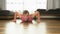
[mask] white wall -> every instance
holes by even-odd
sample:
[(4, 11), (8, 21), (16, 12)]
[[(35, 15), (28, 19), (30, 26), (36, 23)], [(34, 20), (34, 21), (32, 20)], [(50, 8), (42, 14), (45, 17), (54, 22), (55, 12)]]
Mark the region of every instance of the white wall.
[(53, 7), (53, 0), (47, 0), (47, 9), (52, 9)]
[[(60, 2), (60, 0), (59, 0), (59, 4)], [(60, 8), (60, 3), (59, 6)]]
[(55, 8), (59, 8), (59, 4), (60, 4), (59, 0), (54, 0), (54, 6), (53, 4), (54, 8), (53, 6), (54, 10)]
[(1, 7), (4, 11), (5, 7), (5, 0), (0, 0), (0, 9)]
[(60, 0), (48, 0), (47, 4), (48, 2), (47, 6), (47, 9), (53, 9), (60, 8)]
[(0, 0), (0, 8), (2, 8), (2, 0)]

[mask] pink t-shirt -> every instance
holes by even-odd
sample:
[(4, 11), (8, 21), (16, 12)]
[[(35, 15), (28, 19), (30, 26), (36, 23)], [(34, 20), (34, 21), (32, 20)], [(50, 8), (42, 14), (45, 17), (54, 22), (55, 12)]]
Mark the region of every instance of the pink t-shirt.
[(30, 15), (28, 16), (23, 15), (21, 18), (22, 22), (32, 22), (32, 17)]

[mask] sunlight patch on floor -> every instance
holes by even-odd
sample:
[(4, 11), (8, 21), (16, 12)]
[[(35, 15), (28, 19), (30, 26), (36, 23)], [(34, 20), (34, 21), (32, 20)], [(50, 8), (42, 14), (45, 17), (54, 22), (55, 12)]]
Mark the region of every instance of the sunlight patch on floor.
[(20, 24), (20, 22), (18, 20), (17, 23), (11, 22), (7, 23), (6, 26), (5, 30), (5, 34), (46, 34), (46, 24), (43, 22), (41, 22), (36, 28), (36, 24), (35, 26), (36, 22), (33, 24), (28, 24), (30, 25), (26, 28), (28, 29), (24, 29), (23, 24)]

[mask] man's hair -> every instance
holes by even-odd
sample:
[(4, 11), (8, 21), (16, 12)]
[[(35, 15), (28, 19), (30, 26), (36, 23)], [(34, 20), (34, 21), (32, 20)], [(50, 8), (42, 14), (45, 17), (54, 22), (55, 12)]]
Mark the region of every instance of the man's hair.
[(28, 13), (29, 14), (28, 10), (24, 10), (23, 13), (23, 14), (27, 14)]

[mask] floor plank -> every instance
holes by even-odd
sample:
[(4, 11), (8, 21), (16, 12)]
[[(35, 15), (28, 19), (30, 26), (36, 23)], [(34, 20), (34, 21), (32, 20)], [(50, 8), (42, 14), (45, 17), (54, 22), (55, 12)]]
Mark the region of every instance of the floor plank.
[[(41, 22), (38, 24), (35, 21), (34, 24), (29, 24), (29, 26), (27, 24), (20, 24), (20, 20), (18, 18), (17, 23), (14, 23), (13, 20), (0, 20), (0, 34), (16, 34), (17, 31), (17, 34), (60, 34), (60, 20), (59, 19), (41, 19)], [(5, 31), (7, 32), (5, 33)], [(13, 32), (13, 33), (11, 33), (11, 32)], [(9, 30), (9, 32), (8, 31)], [(10, 31), (12, 31), (10, 32)], [(11, 29), (11, 30), (10, 30)], [(16, 31), (15, 31), (16, 30)], [(13, 32), (14, 31), (14, 32)], [(22, 32), (23, 32), (23, 33)], [(32, 33), (31, 33), (32, 32)], [(43, 32), (43, 33), (42, 33)]]

